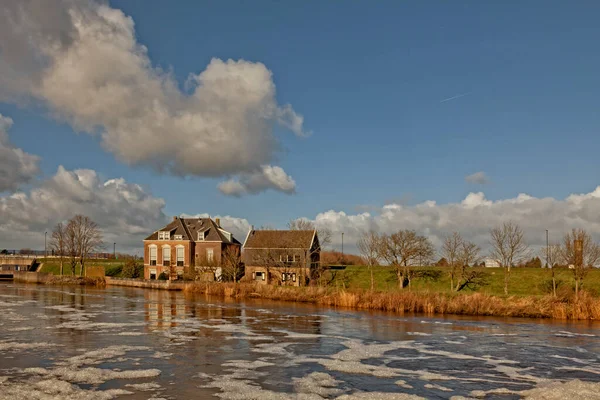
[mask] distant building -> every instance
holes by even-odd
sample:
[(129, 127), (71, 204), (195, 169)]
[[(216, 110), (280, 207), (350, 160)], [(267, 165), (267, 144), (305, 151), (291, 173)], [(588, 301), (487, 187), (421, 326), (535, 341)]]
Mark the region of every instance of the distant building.
[(252, 229), (244, 241), (242, 259), (245, 265), (245, 280), (250, 280), (265, 284), (300, 286), (306, 285), (313, 275), (320, 262), (320, 245), (316, 230), (257, 230)]
[(500, 264), (495, 260), (490, 258), (486, 258), (484, 261), (486, 269), (487, 268), (500, 268)]
[(144, 241), (144, 279), (157, 279), (160, 274), (164, 272), (168, 274), (170, 280), (181, 278), (185, 270), (192, 266), (199, 267), (206, 265), (217, 266), (221, 263), (222, 254), (230, 248), (240, 248), (241, 244), (231, 233), (221, 228), (219, 219), (213, 220), (209, 218), (186, 218), (174, 217), (170, 223), (147, 237)]

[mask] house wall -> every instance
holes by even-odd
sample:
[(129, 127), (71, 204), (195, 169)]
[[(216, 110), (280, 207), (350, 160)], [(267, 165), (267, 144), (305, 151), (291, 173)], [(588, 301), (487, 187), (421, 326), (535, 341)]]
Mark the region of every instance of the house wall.
[[(268, 268), (265, 266), (250, 266), (246, 265), (243, 281), (248, 282), (255, 282), (261, 284), (281, 285), (290, 286), (305, 286), (308, 282), (310, 278), (310, 269), (301, 267), (291, 268), (272, 267)], [(282, 273), (291, 274), (296, 274), (296, 278), (295, 282), (291, 279), (286, 279), (285, 282), (282, 278)], [(264, 274), (265, 278), (264, 280), (255, 277), (257, 272)]]
[[(163, 266), (163, 250), (162, 246), (166, 245), (170, 245), (171, 261), (171, 265), (175, 266), (177, 270), (183, 271), (183, 268), (189, 267), (194, 248), (194, 243), (190, 241), (178, 240), (146, 240), (144, 243), (144, 279), (150, 279), (150, 270), (156, 270), (156, 278), (163, 272), (170, 273), (170, 267)], [(177, 256), (176, 249), (178, 245), (184, 245), (184, 267), (176, 267)], [(157, 266), (151, 266), (150, 264), (150, 245), (157, 245)]]
[(213, 249), (213, 261), (214, 265), (218, 265), (221, 262), (222, 244), (221, 242), (212, 242), (204, 241), (206, 242), (199, 241), (195, 243), (195, 252), (194, 250), (195, 264), (197, 266), (203, 266), (207, 261), (207, 249)]

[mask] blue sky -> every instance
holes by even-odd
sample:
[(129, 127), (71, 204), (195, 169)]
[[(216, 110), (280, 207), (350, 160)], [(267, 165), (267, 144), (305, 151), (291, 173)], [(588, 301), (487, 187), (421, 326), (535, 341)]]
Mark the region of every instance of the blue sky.
[[(166, 215), (205, 213), (242, 217), (256, 225), (268, 224), (283, 227), (289, 219), (302, 216), (310, 217), (329, 209), (351, 213), (389, 203), (415, 204), (431, 199), (440, 204), (460, 202), (468, 193), (482, 191), (491, 200), (514, 198), (518, 193), (562, 199), (572, 193), (590, 193), (600, 182), (598, 175), (600, 60), (597, 44), (600, 33), (600, 4), (594, 1), (571, 3), (554, 1), (496, 2), (464, 1), (401, 2), (395, 1), (224, 2), (127, 0), (108, 3), (134, 19), (137, 42), (147, 47), (152, 65), (171, 72), (183, 91), (189, 74), (202, 72), (213, 58), (261, 62), (272, 72), (278, 105), (291, 104), (296, 112), (304, 116), (304, 129), (313, 133), (303, 139), (278, 126), (274, 132), (283, 147), (272, 160), (296, 181), (296, 193), (291, 195), (271, 190), (240, 197), (225, 196), (215, 186), (226, 177), (178, 177), (160, 174), (145, 166), (128, 166), (102, 147), (100, 137), (74, 132), (73, 124), (54, 119), (52, 110), (42, 104), (17, 105), (10, 101), (0, 102), (0, 114), (13, 119), (9, 138), (15, 146), (39, 157), (43, 176), (52, 176), (60, 164), (69, 170), (84, 168), (95, 170), (103, 179), (122, 177), (166, 201)], [(468, 183), (464, 177), (483, 170), (490, 182), (484, 185)]]

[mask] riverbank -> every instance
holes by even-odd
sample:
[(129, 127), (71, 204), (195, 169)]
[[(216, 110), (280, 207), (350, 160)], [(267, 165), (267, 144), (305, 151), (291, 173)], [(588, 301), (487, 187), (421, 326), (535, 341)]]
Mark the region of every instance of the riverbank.
[(359, 290), (346, 290), (312, 287), (288, 287), (238, 283), (194, 283), (185, 285), (184, 292), (233, 298), (240, 300), (251, 298), (259, 298), (272, 300), (311, 303), (319, 305), (359, 309), (387, 311), (401, 314), (408, 313), (468, 315), (481, 316), (547, 318), (565, 320), (600, 320), (600, 300), (583, 291), (578, 298), (571, 296), (565, 297), (539, 296), (496, 296), (479, 293), (465, 294), (453, 294), (419, 291), (382, 292)]

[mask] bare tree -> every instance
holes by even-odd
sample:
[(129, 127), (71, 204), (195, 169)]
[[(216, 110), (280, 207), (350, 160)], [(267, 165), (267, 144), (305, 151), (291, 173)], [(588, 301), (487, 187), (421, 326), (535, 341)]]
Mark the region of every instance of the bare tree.
[(379, 255), (390, 264), (395, 270), (398, 281), (399, 288), (410, 287), (411, 281), (414, 274), (411, 267), (420, 262), (418, 261), (423, 259), (430, 260), (434, 253), (433, 245), (426, 237), (418, 235), (414, 230), (402, 230), (390, 235), (381, 235)]
[(380, 246), (380, 236), (374, 231), (372, 230), (368, 232), (359, 234), (361, 235), (357, 242), (357, 247), (365, 261), (368, 267), (370, 272), (371, 286), (371, 290), (374, 290), (374, 284), (373, 267), (379, 264), (380, 256), (379, 252)]
[(85, 264), (91, 253), (99, 251), (102, 247), (103, 239), (102, 234), (97, 224), (88, 217), (81, 215), (76, 215), (72, 220), (76, 234), (76, 240), (79, 253), (79, 261), (81, 266), (80, 275), (82, 277), (85, 273)]
[(74, 222), (71, 218), (67, 223), (65, 227), (65, 251), (68, 258), (71, 271), (71, 275), (75, 275), (80, 252), (79, 247), (79, 243), (77, 237), (77, 230)]
[(500, 227), (492, 229), (490, 233), (491, 237), (491, 258), (495, 260), (504, 270), (504, 289), (505, 295), (508, 295), (508, 289), (510, 278), (511, 267), (519, 263), (527, 257), (529, 253), (529, 249), (524, 240), (524, 234), (521, 228), (512, 222), (506, 222)]
[(459, 276), (455, 290), (457, 292), (466, 287), (474, 287), (482, 283), (483, 274), (479, 271), (473, 270), (470, 266), (475, 265), (480, 261), (480, 248), (474, 243), (469, 241), (463, 240), (460, 246), (458, 259), (459, 265)]
[(66, 255), (67, 243), (67, 232), (66, 228), (62, 223), (58, 223), (55, 227), (52, 233), (51, 237), (50, 246), (59, 257), (60, 263), (60, 275), (63, 276), (63, 266), (64, 256)]
[(558, 244), (551, 244), (547, 247), (540, 249), (540, 257), (545, 259), (546, 265), (551, 271), (552, 287), (553, 296), (556, 297), (557, 284), (556, 280), (555, 271), (556, 266), (562, 261), (563, 257), (562, 247)]
[(323, 227), (317, 229), (313, 221), (303, 218), (298, 218), (289, 221), (287, 225), (289, 230), (317, 230), (320, 243), (322, 249), (330, 245), (332, 240), (332, 232), (329, 228)]
[(583, 285), (583, 281), (589, 270), (600, 262), (600, 247), (584, 229), (574, 229), (565, 235), (563, 243), (563, 257), (569, 266), (573, 266), (572, 270), (575, 282), (575, 290), (577, 296), (579, 292), (579, 288)]
[(241, 259), (240, 246), (228, 246), (223, 252), (221, 256), (221, 262), (222, 274), (225, 280), (229, 280), (237, 283), (241, 278), (244, 274), (244, 265)]
[(447, 261), (449, 269), (450, 282), (450, 286), (451, 290), (455, 290), (454, 281), (458, 274), (460, 254), (460, 250), (463, 243), (463, 239), (459, 232), (453, 232), (452, 235), (447, 236), (444, 240), (442, 247), (442, 255)]

